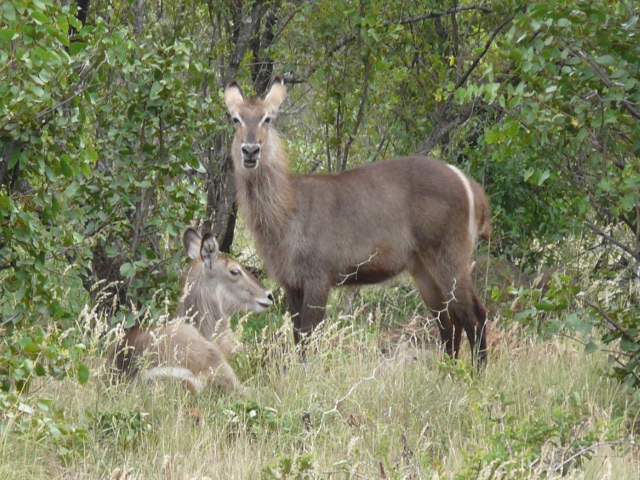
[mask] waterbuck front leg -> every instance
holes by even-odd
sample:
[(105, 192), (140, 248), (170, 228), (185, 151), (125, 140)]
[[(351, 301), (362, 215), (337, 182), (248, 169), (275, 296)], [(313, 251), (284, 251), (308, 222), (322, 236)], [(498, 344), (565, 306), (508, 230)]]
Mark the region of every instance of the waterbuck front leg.
[(302, 308), (304, 292), (302, 289), (298, 289), (286, 286), (284, 286), (288, 307), (288, 309), (291, 315), (294, 328), (293, 335), (294, 333), (294, 341), (297, 346), (300, 340), (299, 335), (300, 323), (300, 319)]
[(294, 340), (297, 345), (301, 343), (304, 349), (305, 340), (312, 334), (314, 330), (323, 320), (331, 285), (329, 281), (318, 281), (315, 279), (312, 281), (307, 281), (302, 291), (298, 290), (288, 294), (290, 310), (293, 317), (294, 331)]

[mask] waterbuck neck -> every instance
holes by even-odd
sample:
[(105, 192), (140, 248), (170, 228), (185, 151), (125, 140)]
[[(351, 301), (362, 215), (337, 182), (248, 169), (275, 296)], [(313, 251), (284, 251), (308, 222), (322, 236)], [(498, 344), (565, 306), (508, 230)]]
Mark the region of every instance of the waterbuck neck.
[(228, 316), (225, 311), (228, 310), (225, 297), (217, 283), (209, 281), (203, 271), (204, 267), (202, 263), (193, 262), (189, 269), (185, 279), (184, 292), (180, 307), (180, 315), (195, 316), (196, 323), (199, 324), (206, 319), (216, 322), (226, 319)]
[(272, 129), (269, 134), (269, 138), (264, 147), (258, 167), (252, 171), (243, 168), (239, 145), (235, 145), (234, 152), (235, 171), (237, 190), (237, 198), (243, 217), (254, 233), (281, 236), (290, 222), (297, 208), (295, 193), (291, 182), (287, 156), (276, 131)]

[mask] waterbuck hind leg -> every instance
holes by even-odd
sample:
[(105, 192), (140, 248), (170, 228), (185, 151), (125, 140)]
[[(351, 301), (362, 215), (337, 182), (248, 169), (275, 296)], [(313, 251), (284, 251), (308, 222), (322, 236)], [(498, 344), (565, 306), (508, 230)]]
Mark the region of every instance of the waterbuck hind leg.
[(478, 299), (469, 274), (465, 269), (458, 269), (460, 273), (456, 276), (447, 274), (450, 270), (442, 266), (427, 264), (421, 261), (412, 265), (410, 272), (427, 306), (433, 310), (439, 312), (440, 328), (441, 336), (447, 353), (453, 358), (458, 359), (463, 329), (466, 332), (471, 349), (473, 362), (479, 369), (486, 360), (486, 333), (484, 327), (486, 319), (486, 311)]
[[(441, 293), (436, 283), (421, 263), (412, 266), (410, 270), (413, 280), (427, 308), (436, 314), (436, 320), (440, 334), (442, 346), (449, 357), (454, 358), (457, 353), (454, 340), (454, 328), (450, 318), (448, 312), (445, 308), (446, 304), (446, 299)], [(457, 344), (459, 348), (460, 341), (458, 338)]]
[(479, 337), (479, 342), (477, 354), (478, 367), (480, 368), (486, 364), (487, 360), (487, 340), (486, 336), (487, 334), (486, 329), (487, 311), (486, 309), (479, 299), (474, 290), (473, 298), (474, 310), (477, 320), (477, 325)]
[[(458, 279), (456, 279), (455, 286), (452, 291), (454, 298), (449, 304), (449, 311), (455, 328), (460, 330), (464, 329), (467, 335), (472, 355), (472, 359), (475, 366), (480, 369), (486, 361), (486, 334), (485, 329), (486, 315), (486, 311), (478, 299), (470, 277), (467, 275), (463, 275)], [(458, 339), (458, 348), (460, 343)]]
[(459, 357), (460, 347), (462, 336), (463, 328), (453, 326), (453, 333), (454, 337), (453, 344), (454, 358), (457, 360)]

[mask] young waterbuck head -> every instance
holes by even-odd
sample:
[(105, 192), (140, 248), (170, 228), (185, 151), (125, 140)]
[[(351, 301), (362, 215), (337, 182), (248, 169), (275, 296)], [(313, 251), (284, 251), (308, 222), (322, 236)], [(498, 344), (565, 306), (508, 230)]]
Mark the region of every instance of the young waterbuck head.
[(220, 252), (215, 238), (209, 233), (201, 237), (195, 229), (189, 227), (183, 234), (183, 243), (187, 256), (192, 260), (185, 275), (184, 290), (180, 308), (180, 316), (190, 317), (194, 325), (174, 323), (152, 328), (135, 327), (127, 332), (123, 338), (111, 347), (107, 356), (106, 365), (109, 372), (119, 376), (126, 373), (133, 378), (139, 377), (144, 380), (166, 377), (174, 378), (185, 383), (194, 393), (198, 393), (206, 384), (215, 384), (230, 392), (235, 391), (240, 385), (227, 359), (238, 343), (229, 327), (228, 316), (243, 311), (261, 312), (273, 305), (273, 297), (270, 291), (263, 286), (240, 264)]
[(181, 314), (195, 315), (194, 322), (205, 338), (211, 339), (216, 330), (216, 323), (235, 313), (244, 311), (261, 312), (269, 308), (273, 303), (272, 293), (262, 285), (240, 264), (219, 251), (218, 245), (212, 234), (206, 233), (202, 238), (194, 228), (188, 228), (183, 235), (184, 247), (188, 257), (192, 260), (185, 277), (184, 294), (181, 305)]
[[(286, 95), (286, 91), (282, 79), (277, 79), (264, 100), (256, 99), (245, 100), (239, 86), (235, 82), (226, 89), (224, 96), (226, 104), (228, 108), (235, 128), (234, 149), (239, 148), (242, 161), (242, 167), (249, 169), (256, 169), (264, 151), (269, 146), (270, 136), (278, 135), (271, 127), (272, 120), (276, 117), (279, 108)], [(238, 154), (233, 156), (237, 158)]]

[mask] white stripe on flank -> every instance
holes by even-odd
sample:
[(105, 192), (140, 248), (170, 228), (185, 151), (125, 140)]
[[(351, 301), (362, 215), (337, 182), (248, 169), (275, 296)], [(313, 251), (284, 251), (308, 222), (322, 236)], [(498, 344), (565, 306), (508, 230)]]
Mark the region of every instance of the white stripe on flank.
[(469, 204), (469, 216), (468, 229), (472, 242), (474, 246), (477, 239), (477, 227), (475, 217), (475, 208), (474, 197), (472, 189), (470, 183), (468, 179), (463, 172), (453, 165), (448, 165), (452, 171), (456, 173), (461, 180), (464, 186), (466, 191)]
[(168, 367), (153, 367), (143, 371), (140, 375), (140, 380), (147, 381), (154, 379), (154, 378), (169, 377), (188, 382), (196, 392), (200, 392), (204, 387), (203, 383), (187, 368), (181, 367), (170, 366)]

